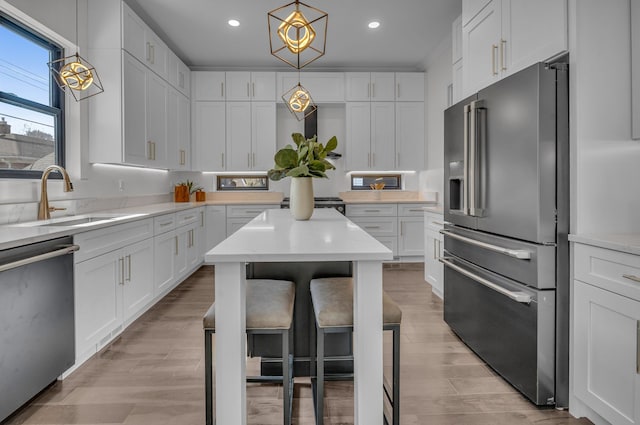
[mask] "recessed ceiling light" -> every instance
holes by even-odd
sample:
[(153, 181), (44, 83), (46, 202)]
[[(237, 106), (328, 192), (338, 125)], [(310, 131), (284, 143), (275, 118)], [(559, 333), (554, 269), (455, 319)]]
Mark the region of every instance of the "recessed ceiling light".
[(371, 21), (368, 25), (369, 28), (371, 29), (375, 29), (379, 27), (380, 26), (380, 22), (378, 21)]
[(238, 20), (234, 19), (230, 19), (228, 22), (229, 25), (233, 27), (237, 27), (241, 24), (240, 23)]

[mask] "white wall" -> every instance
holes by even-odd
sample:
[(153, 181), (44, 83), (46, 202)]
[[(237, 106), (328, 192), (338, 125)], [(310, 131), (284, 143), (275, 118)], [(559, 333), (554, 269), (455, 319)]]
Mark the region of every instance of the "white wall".
[(444, 160), (444, 111), (447, 107), (447, 87), (452, 81), (452, 41), (450, 35), (442, 40), (436, 51), (431, 57), (430, 63), (426, 64), (426, 99), (425, 103), (426, 119), (426, 131), (427, 163), (426, 170), (420, 174), (420, 191), (438, 192), (438, 198), (441, 203), (443, 198)]
[(640, 210), (640, 141), (631, 140), (631, 97), (630, 42), (630, 0), (570, 0), (570, 72), (572, 168), (572, 233), (640, 232), (640, 220), (637, 215)]

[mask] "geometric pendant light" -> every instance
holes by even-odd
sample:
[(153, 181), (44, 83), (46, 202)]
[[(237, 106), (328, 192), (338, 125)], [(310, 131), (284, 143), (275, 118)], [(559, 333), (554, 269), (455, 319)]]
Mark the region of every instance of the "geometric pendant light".
[(74, 55), (68, 56), (48, 63), (50, 71), (54, 77), (57, 84), (63, 91), (67, 91), (71, 93), (76, 101), (83, 100), (103, 92), (104, 90), (99, 76), (94, 66), (77, 53)]
[(269, 37), (271, 54), (298, 70), (309, 64), (325, 54), (328, 15), (327, 13), (296, 0), (293, 2), (268, 12), (268, 21)]
[(317, 109), (317, 105), (313, 101), (311, 95), (308, 90), (303, 87), (300, 83), (299, 83), (281, 96), (285, 104), (292, 114), (296, 117), (298, 121), (302, 121), (306, 117), (311, 114)]

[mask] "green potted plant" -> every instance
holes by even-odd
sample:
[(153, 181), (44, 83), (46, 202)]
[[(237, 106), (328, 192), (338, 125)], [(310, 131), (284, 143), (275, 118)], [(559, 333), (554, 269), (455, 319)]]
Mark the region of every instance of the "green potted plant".
[(288, 145), (278, 151), (274, 157), (275, 165), (273, 169), (268, 170), (268, 176), (273, 182), (291, 176), (290, 205), (291, 212), (296, 220), (308, 220), (313, 213), (314, 204), (312, 178), (327, 178), (326, 171), (336, 168), (326, 158), (328, 153), (336, 149), (338, 143), (335, 135), (324, 144), (317, 142), (317, 136), (307, 139), (300, 133), (293, 133), (292, 138), (297, 148)]

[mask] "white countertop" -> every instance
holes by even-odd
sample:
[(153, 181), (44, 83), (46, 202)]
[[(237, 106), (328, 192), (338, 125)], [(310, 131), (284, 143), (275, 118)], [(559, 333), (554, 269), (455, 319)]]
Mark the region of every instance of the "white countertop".
[[(30, 223), (22, 223), (0, 226), (0, 250), (2, 250), (61, 237), (67, 236), (124, 223), (143, 219), (206, 205), (206, 203), (178, 203), (168, 202), (120, 209), (106, 210), (88, 214), (77, 215), (78, 218), (94, 214), (108, 214), (110, 213), (131, 215), (131, 217), (114, 221), (98, 222), (90, 225), (73, 227), (69, 226), (41, 226), (43, 225), (31, 226)], [(53, 219), (40, 222), (45, 224), (59, 219), (63, 217), (58, 217)]]
[(315, 209), (312, 218), (307, 221), (295, 221), (288, 209), (274, 209), (265, 211), (211, 250), (205, 256), (205, 262), (210, 263), (247, 261), (247, 262), (310, 261), (350, 261), (369, 260), (373, 261), (392, 260), (393, 256), (390, 250), (334, 209)]
[(572, 242), (595, 246), (608, 249), (624, 252), (636, 255), (640, 255), (640, 234), (573, 234), (569, 235), (569, 240)]

